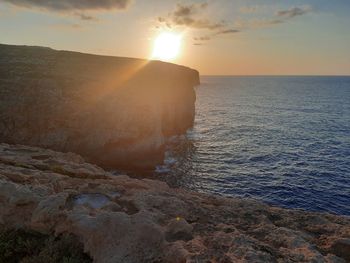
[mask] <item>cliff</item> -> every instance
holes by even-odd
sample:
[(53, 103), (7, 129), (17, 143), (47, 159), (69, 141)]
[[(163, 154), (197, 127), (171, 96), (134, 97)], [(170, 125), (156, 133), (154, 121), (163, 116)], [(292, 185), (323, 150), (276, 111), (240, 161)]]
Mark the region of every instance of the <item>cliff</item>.
[(168, 136), (184, 133), (193, 124), (195, 108), (194, 109), (195, 97), (194, 86), (199, 84), (199, 76), (197, 71), (177, 65), (156, 61), (92, 55), (65, 51), (56, 51), (48, 48), (19, 46), (0, 45), (0, 142), (15, 143), (43, 147), (65, 152), (69, 151), (81, 154), (90, 161), (106, 167), (151, 167), (162, 160), (164, 138)]
[[(350, 263), (350, 218), (324, 214), (276, 208), (251, 200), (221, 198), (168, 187), (165, 183), (146, 179), (140, 180), (122, 176), (115, 176), (94, 165), (85, 162), (83, 158), (73, 153), (61, 153), (43, 149), (25, 146), (0, 144), (0, 262), (16, 262), (11, 256), (11, 251), (16, 258), (27, 256), (18, 252), (32, 245), (33, 239), (23, 247), (23, 231), (34, 231), (45, 236), (56, 235), (56, 239), (48, 239), (62, 244), (57, 246), (49, 242), (43, 249), (43, 253), (35, 255), (39, 248), (35, 247), (30, 251), (31, 261), (27, 258), (26, 262), (63, 262), (62, 260), (52, 261), (53, 256), (57, 257), (56, 249), (67, 247), (69, 254), (82, 259), (74, 262), (89, 262), (79, 245), (68, 240), (63, 236), (72, 236), (83, 244), (83, 248), (96, 263), (161, 262), (175, 263), (180, 262), (326, 262)], [(2, 234), (2, 227), (13, 230), (21, 241), (17, 247), (13, 245), (14, 235)]]

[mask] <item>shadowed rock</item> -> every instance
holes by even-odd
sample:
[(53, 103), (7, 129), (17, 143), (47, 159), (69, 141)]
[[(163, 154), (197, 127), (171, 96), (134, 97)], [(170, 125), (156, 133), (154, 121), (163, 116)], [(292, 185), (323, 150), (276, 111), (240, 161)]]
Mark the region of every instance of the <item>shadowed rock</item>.
[(342, 239), (336, 240), (332, 246), (332, 250), (334, 253), (336, 255), (345, 259), (349, 262), (350, 262), (350, 238), (346, 239)]
[(180, 218), (176, 218), (169, 223), (167, 227), (166, 236), (166, 240), (169, 241), (183, 240), (187, 241), (192, 239), (193, 238), (192, 234), (193, 228), (190, 224), (188, 224), (186, 220)]
[[(48, 148), (65, 152), (69, 151), (81, 154), (92, 162), (108, 167), (122, 167), (143, 168), (152, 167), (163, 159), (163, 145), (165, 137), (183, 133), (193, 125), (195, 96), (193, 87), (199, 83), (199, 76), (197, 71), (185, 67), (167, 63), (137, 59), (101, 56), (64, 51), (56, 51), (48, 48), (19, 46), (0, 45), (0, 142), (23, 144)], [(38, 156), (35, 158), (45, 158), (45, 156)]]

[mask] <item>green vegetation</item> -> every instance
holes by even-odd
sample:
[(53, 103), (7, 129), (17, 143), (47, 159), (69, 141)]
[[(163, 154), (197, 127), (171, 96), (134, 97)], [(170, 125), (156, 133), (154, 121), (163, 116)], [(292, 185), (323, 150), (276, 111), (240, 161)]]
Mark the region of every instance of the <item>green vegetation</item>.
[(57, 237), (40, 234), (41, 233), (21, 229), (17, 230), (0, 230), (0, 263), (57, 263), (83, 263), (92, 262), (91, 258), (83, 252), (83, 246), (73, 235), (64, 235)]

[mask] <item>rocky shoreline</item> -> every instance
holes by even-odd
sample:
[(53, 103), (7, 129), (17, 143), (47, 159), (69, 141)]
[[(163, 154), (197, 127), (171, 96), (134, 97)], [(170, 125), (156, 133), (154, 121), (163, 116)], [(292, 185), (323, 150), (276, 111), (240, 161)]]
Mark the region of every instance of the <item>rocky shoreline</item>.
[(51, 262), (90, 262), (105, 263), (166, 262), (170, 263), (195, 262), (350, 262), (350, 218), (327, 214), (277, 208), (252, 200), (218, 197), (169, 187), (165, 182), (143, 178), (132, 178), (125, 175), (114, 175), (102, 168), (131, 166), (145, 168), (152, 167), (163, 160), (165, 139), (173, 135), (182, 134), (193, 125), (195, 112), (195, 98), (194, 86), (199, 85), (199, 73), (194, 70), (173, 64), (136, 59), (100, 56), (35, 47), (0, 45), (0, 142), (7, 142), (0, 144), (0, 262), (20, 262), (24, 263)]
[[(315, 213), (277, 208), (252, 200), (217, 197), (168, 187), (165, 183), (155, 180), (131, 178), (127, 176), (115, 176), (95, 165), (87, 163), (80, 155), (69, 153), (62, 153), (40, 148), (18, 145), (0, 144), (0, 229), (31, 231), (45, 235), (58, 237), (71, 235), (82, 244), (84, 250), (94, 262), (261, 262), (350, 262), (350, 218), (323, 213)], [(4, 247), (1, 239), (0, 250)]]

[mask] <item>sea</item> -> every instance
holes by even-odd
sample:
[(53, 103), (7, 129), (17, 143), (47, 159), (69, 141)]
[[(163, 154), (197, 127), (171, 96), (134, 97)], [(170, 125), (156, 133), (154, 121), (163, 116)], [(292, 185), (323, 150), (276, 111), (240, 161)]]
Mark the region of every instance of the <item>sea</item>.
[(168, 138), (166, 156), (163, 164), (158, 166), (156, 170), (157, 176), (173, 187), (182, 187), (200, 192), (229, 197), (253, 198), (275, 206), (344, 215), (350, 215), (350, 77), (317, 77), (305, 76), (268, 77), (262, 76), (250, 77), (202, 76), (201, 85), (196, 88), (196, 114), (194, 126), (185, 135)]

